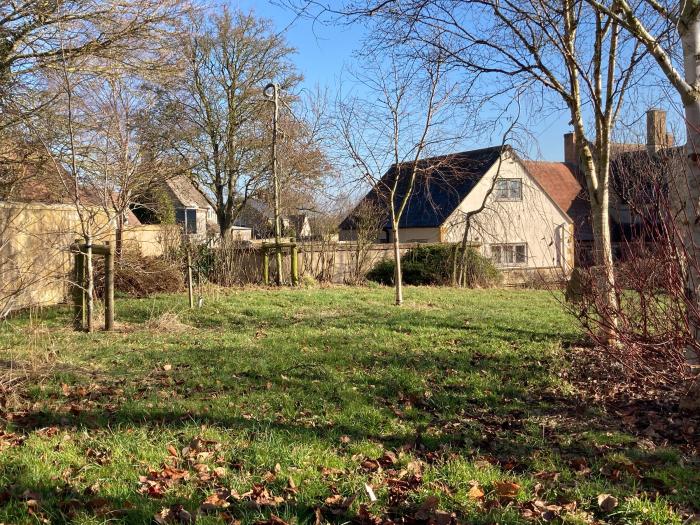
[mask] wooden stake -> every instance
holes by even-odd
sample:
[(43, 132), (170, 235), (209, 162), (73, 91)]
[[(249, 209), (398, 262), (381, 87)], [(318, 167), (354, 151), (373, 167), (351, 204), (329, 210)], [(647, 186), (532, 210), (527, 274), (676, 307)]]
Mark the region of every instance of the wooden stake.
[(192, 310), (194, 307), (193, 282), (191, 255), (189, 249), (187, 252), (187, 267), (188, 273), (187, 278), (188, 286), (189, 302), (189, 306)]
[(95, 313), (94, 308), (94, 269), (93, 248), (92, 244), (93, 240), (92, 236), (88, 234), (85, 249), (85, 279), (86, 283), (85, 288), (86, 306), (85, 310), (86, 314), (86, 330), (91, 334), (94, 330)]
[(79, 246), (80, 240), (76, 238), (76, 243), (78, 246), (78, 251), (74, 253), (74, 281), (72, 290), (73, 308), (74, 309), (73, 324), (75, 330), (83, 330), (84, 326), (83, 322), (84, 312), (84, 259)]
[(293, 287), (299, 284), (298, 259), (298, 252), (296, 244), (291, 244), (291, 278)]
[(115, 272), (114, 264), (116, 252), (116, 245), (114, 241), (110, 241), (106, 246), (107, 250), (105, 254), (105, 331), (111, 331), (114, 327), (114, 270)]
[(265, 286), (269, 285), (269, 254), (267, 249), (263, 247), (263, 282)]

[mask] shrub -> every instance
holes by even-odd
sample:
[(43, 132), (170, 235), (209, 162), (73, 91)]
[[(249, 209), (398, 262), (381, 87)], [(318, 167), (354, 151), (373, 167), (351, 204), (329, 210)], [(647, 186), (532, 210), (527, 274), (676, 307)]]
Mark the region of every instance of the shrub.
[(474, 248), (468, 248), (466, 255), (465, 265), (466, 279), (466, 285), (471, 288), (477, 287), (482, 288), (486, 288), (494, 286), (502, 282), (502, 275), (491, 260), (481, 255)]
[(381, 259), (367, 274), (367, 279), (374, 282), (385, 285), (389, 285), (393, 284), (394, 278), (394, 269), (395, 265), (393, 260), (387, 259)]
[(308, 274), (304, 274), (301, 278), (301, 285), (305, 288), (313, 288), (317, 287), (319, 283), (316, 278), (312, 275)]
[[(408, 251), (401, 258), (404, 283), (411, 285), (448, 285), (452, 283), (452, 275), (454, 259), (454, 246), (449, 244), (435, 244), (419, 246)], [(470, 287), (489, 287), (499, 283), (501, 279), (501, 274), (489, 259), (485, 258), (472, 248), (468, 248), (465, 261), (466, 285)], [(367, 275), (367, 279), (385, 285), (393, 284), (394, 276), (394, 261), (389, 259), (382, 259)]]
[[(163, 258), (153, 257), (143, 257), (139, 254), (128, 252), (124, 252), (121, 258), (115, 261), (115, 274), (114, 279), (115, 293), (136, 297), (144, 297), (158, 293), (172, 293), (184, 290), (184, 275), (183, 270), (177, 263), (173, 263)], [(95, 286), (96, 294), (100, 297), (104, 295), (104, 265), (103, 258), (95, 256)]]

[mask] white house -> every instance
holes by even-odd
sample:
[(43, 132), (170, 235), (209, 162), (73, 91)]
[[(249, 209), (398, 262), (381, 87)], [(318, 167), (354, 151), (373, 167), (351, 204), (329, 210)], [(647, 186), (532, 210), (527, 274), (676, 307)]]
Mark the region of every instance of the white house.
[[(509, 146), (498, 146), (420, 160), (414, 188), (400, 222), (399, 234), (401, 242), (456, 243), (462, 240), (468, 222), (467, 240), (479, 245), (483, 255), (491, 258), (497, 266), (506, 268), (545, 269), (568, 273), (574, 262), (573, 239), (573, 222), (565, 207), (580, 193), (581, 188), (572, 171), (567, 167), (554, 174), (559, 185), (563, 184), (565, 190), (552, 195), (542, 185), (549, 182), (547, 170), (536, 169), (538, 163), (524, 163)], [(387, 200), (381, 197), (398, 172), (394, 165), (362, 201), (385, 211)], [(354, 240), (358, 234), (355, 228), (357, 207), (340, 225), (340, 240)], [(407, 185), (407, 170), (405, 165), (398, 169), (399, 178), (396, 202), (401, 200)], [(388, 214), (387, 215), (379, 242), (391, 242)]]

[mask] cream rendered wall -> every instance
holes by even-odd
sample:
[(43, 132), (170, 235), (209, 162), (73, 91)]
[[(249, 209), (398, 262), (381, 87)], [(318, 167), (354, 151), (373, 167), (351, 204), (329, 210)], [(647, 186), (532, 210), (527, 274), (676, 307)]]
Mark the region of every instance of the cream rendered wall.
[(513, 265), (513, 267), (536, 268), (560, 268), (567, 273), (573, 268), (571, 222), (567, 215), (556, 205), (530, 175), (521, 163), (510, 154), (505, 153), (501, 163), (494, 164), (456, 210), (452, 213), (443, 226), (444, 234), (443, 242), (461, 242), (464, 230), (464, 212), (478, 210), (496, 178), (522, 179), (522, 201), (497, 201), (493, 193), (488, 197), (485, 210), (473, 217), (468, 240), (474, 242), (481, 243), (483, 256), (490, 256), (490, 244), (527, 243), (527, 264)]
[[(0, 202), (0, 316), (12, 310), (33, 306), (56, 304), (66, 300), (73, 257), (69, 250), (70, 244), (83, 235), (78, 214), (74, 205)], [(92, 229), (96, 232), (96, 242), (103, 242), (114, 236), (108, 218), (99, 208), (87, 209), (91, 216)]]

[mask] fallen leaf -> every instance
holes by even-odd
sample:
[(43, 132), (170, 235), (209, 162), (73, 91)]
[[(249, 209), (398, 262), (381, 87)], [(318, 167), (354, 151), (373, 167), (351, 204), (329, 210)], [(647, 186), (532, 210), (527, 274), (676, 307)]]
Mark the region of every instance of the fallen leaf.
[(618, 504), (618, 500), (613, 496), (609, 494), (599, 494), (597, 497), (597, 502), (600, 508), (605, 512), (609, 512), (613, 510)]
[(154, 522), (160, 525), (167, 525), (171, 524), (186, 525), (194, 524), (195, 519), (188, 511), (184, 509), (182, 505), (177, 504), (168, 508), (164, 508), (154, 516)]
[(271, 514), (269, 518), (267, 520), (263, 520), (255, 522), (254, 525), (288, 525), (287, 522), (286, 522), (277, 516), (273, 514)]
[(485, 494), (483, 490), (477, 485), (473, 485), (469, 491), (468, 493), (468, 497), (472, 500), (478, 501), (479, 500), (483, 499), (483, 498)]
[(516, 483), (507, 481), (494, 482), (494, 488), (496, 493), (499, 497), (511, 499), (517, 497), (520, 490), (520, 486)]

